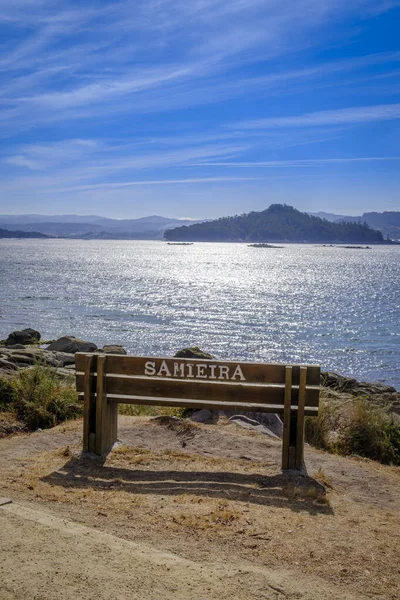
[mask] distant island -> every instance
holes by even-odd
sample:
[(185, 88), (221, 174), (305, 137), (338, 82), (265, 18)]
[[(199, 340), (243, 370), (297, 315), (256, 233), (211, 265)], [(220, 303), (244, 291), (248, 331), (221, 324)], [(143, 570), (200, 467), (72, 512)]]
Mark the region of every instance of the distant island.
[(394, 243), (389, 240), (385, 240), (381, 231), (375, 230), (365, 223), (351, 222), (333, 222), (301, 212), (290, 206), (279, 204), (272, 204), (267, 210), (222, 218), (215, 220), (172, 229), (165, 231), (164, 236), (168, 241), (200, 241), (223, 242), (287, 242), (310, 243), (328, 243), (373, 244)]
[(49, 239), (51, 236), (46, 235), (38, 232), (28, 232), (17, 230), (9, 230), (0, 228), (0, 238), (41, 238), (39, 239), (45, 238)]
[(279, 249), (284, 248), (283, 246), (279, 246), (273, 245), (266, 243), (253, 243), (255, 244), (251, 244), (247, 245), (250, 247), (259, 248), (276, 249)]

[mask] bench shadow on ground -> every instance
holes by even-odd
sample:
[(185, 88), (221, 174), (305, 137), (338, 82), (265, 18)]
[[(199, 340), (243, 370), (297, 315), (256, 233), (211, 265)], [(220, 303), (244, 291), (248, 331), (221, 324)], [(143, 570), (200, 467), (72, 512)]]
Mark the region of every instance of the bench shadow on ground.
[(241, 501), (264, 506), (286, 507), (296, 512), (331, 515), (333, 511), (326, 496), (326, 490), (320, 482), (306, 475), (297, 475), (292, 472), (269, 475), (254, 473), (241, 473), (225, 471), (150, 470), (115, 466), (106, 465), (102, 458), (93, 458), (83, 455), (68, 460), (64, 466), (40, 480), (52, 486), (60, 486), (66, 489), (90, 489), (94, 491), (119, 490), (135, 495), (139, 494), (144, 495), (178, 496), (183, 494), (236, 501)]

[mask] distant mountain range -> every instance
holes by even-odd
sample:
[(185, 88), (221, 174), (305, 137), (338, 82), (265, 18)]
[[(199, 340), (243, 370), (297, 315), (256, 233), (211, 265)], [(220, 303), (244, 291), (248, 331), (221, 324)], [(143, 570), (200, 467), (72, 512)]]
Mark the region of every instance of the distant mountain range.
[(196, 223), (200, 221), (182, 220), (157, 216), (151, 216), (135, 219), (114, 219), (92, 215), (83, 216), (75, 215), (59, 215), (49, 216), (29, 214), (30, 215), (0, 215), (0, 227), (13, 231), (36, 232), (54, 237), (89, 239), (163, 239), (164, 231), (169, 228)]
[(381, 232), (371, 228), (367, 224), (356, 222), (338, 221), (334, 222), (301, 212), (290, 206), (278, 204), (273, 204), (267, 209), (260, 212), (252, 212), (243, 215), (223, 218), (204, 223), (194, 224), (167, 230), (164, 235), (168, 241), (205, 241), (272, 242), (335, 243), (364, 244), (381, 244), (385, 242)]
[(389, 236), (390, 239), (400, 240), (400, 211), (385, 211), (381, 213), (377, 212), (370, 212), (364, 213), (360, 216), (337, 215), (337, 214), (323, 212), (309, 213), (310, 215), (326, 219), (333, 222), (344, 221), (349, 222), (366, 223), (371, 227), (380, 230), (385, 236)]
[[(47, 215), (26, 214), (22, 215), (0, 215), (0, 227), (15, 234), (2, 233), (1, 237), (41, 237), (46, 236), (79, 239), (163, 239), (165, 232), (172, 229), (191, 226), (195, 224), (215, 222), (210, 220), (182, 220), (154, 215), (136, 219), (115, 219), (92, 215)], [(371, 212), (358, 216), (351, 216), (326, 212), (302, 213), (334, 223), (352, 222), (360, 224), (367, 223), (370, 227), (380, 230), (385, 237), (400, 241), (400, 211), (390, 212)], [(252, 214), (264, 214), (265, 210), (260, 213), (249, 213)], [(22, 236), (24, 232), (32, 235)]]

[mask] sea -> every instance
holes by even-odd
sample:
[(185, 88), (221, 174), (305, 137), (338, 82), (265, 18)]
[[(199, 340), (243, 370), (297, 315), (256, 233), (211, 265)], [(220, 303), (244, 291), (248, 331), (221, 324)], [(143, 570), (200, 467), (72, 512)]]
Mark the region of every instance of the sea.
[(196, 346), (222, 360), (233, 360), (312, 364), (365, 381), (379, 381), (400, 389), (400, 246), (373, 246), (370, 250), (288, 243), (282, 248), (256, 248), (240, 243), (195, 243), (191, 245), (172, 245), (159, 241), (16, 240), (2, 240), (0, 244), (0, 338), (4, 338), (13, 330), (31, 327), (40, 331), (44, 339), (54, 339), (68, 334), (95, 342), (99, 346), (114, 343), (123, 345), (130, 354), (149, 356), (170, 356), (183, 347)]

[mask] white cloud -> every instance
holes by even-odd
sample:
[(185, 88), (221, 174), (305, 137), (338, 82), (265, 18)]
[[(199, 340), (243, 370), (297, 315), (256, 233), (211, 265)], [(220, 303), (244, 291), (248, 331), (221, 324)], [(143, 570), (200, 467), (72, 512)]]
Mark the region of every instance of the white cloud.
[(373, 157), (331, 158), (327, 158), (292, 160), (253, 161), (247, 162), (206, 162), (198, 163), (198, 166), (218, 166), (238, 168), (244, 167), (255, 168), (259, 167), (268, 168), (304, 168), (322, 165), (327, 165), (361, 163), (375, 162), (398, 161), (400, 160), (400, 156), (389, 156), (385, 157)]
[(75, 191), (82, 191), (99, 189), (101, 190), (126, 188), (140, 186), (164, 186), (182, 184), (193, 184), (216, 183), (236, 182), (241, 181), (252, 181), (257, 180), (260, 178), (252, 177), (204, 177), (194, 178), (172, 179), (150, 180), (144, 180), (120, 182), (106, 183), (91, 184), (79, 186), (74, 186), (63, 188), (55, 189), (50, 193), (57, 193)]
[(4, 162), (12, 166), (23, 167), (27, 168), (31, 170), (43, 170), (43, 166), (40, 162), (32, 160), (25, 156), (21, 155), (15, 155), (5, 158)]
[(333, 125), (354, 124), (400, 119), (400, 103), (395, 104), (390, 104), (370, 106), (355, 107), (340, 109), (314, 112), (296, 116), (281, 117), (249, 120), (235, 123), (232, 127), (247, 129), (257, 129), (262, 128), (266, 129), (294, 127), (309, 127)]
[(60, 165), (65, 165), (89, 156), (95, 152), (101, 151), (101, 144), (97, 141), (86, 139), (71, 139), (49, 144), (37, 144), (23, 145), (18, 148), (18, 153), (10, 156), (6, 156), (3, 160), (6, 164), (23, 167), (36, 171), (42, 171)]

